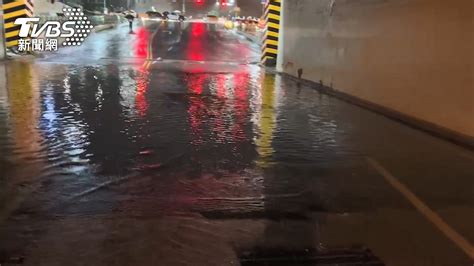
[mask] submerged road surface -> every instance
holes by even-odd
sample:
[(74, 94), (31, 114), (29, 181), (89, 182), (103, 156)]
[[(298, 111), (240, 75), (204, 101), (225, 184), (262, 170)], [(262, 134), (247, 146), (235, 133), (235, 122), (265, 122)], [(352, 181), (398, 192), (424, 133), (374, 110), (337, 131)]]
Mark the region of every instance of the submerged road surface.
[(324, 94), (286, 78), (267, 73), (258, 65), (259, 47), (234, 32), (226, 31), (218, 25), (185, 22), (139, 26), (129, 35), (127, 25), (91, 35), (82, 46), (69, 48), (35, 61), (11, 61), (0, 66), (0, 265), (383, 265), (472, 265), (474, 236), (474, 153), (470, 151)]

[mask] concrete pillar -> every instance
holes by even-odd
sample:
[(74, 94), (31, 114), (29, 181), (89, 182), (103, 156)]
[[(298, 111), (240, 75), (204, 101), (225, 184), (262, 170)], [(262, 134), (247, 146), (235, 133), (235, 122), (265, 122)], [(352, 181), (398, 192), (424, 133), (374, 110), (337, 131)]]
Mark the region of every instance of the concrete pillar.
[(28, 17), (33, 17), (33, 0), (3, 0), (3, 19), (5, 31), (6, 47), (12, 47), (18, 45), (19, 33), (19, 25), (15, 25), (14, 22), (17, 18)]
[(284, 56), (284, 49), (285, 29), (285, 17), (287, 12), (285, 12), (285, 4), (286, 0), (281, 0), (280, 22), (280, 27), (278, 45), (278, 50), (276, 66), (276, 71), (279, 72), (283, 72)]
[(267, 5), (266, 3), (264, 18), (266, 23), (266, 27), (262, 45), (262, 56), (261, 61), (263, 65), (270, 66), (275, 66), (277, 61), (279, 37), (280, 25), (281, 0), (268, 0)]

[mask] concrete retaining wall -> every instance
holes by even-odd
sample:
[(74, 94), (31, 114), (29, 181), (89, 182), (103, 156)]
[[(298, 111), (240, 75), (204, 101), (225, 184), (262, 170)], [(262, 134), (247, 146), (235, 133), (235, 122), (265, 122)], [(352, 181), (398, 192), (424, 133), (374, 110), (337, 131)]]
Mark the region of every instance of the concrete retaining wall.
[[(6, 58), (5, 49), (5, 42), (4, 31), (3, 16), (4, 15), (0, 14), (0, 60), (4, 60)], [(0, 75), (0, 79), (2, 78)]]
[(414, 118), (428, 126), (455, 134), (470, 141), (474, 140), (474, 22), (473, 17), (474, 1), (468, 0), (446, 1), (442, 0), (286, 0), (284, 4), (284, 44), (281, 63), (283, 71), (295, 76), (298, 69), (303, 68), (303, 78), (317, 82), (321, 81), (336, 90), (393, 111)]
[(51, 3), (51, 1), (47, 0), (37, 0), (33, 3), (35, 4), (34, 9), (34, 15), (37, 16), (57, 17), (58, 12), (59, 13), (63, 13), (62, 9), (66, 7), (66, 8), (71, 6), (65, 5), (65, 4), (58, 1), (53, 2), (55, 3)]

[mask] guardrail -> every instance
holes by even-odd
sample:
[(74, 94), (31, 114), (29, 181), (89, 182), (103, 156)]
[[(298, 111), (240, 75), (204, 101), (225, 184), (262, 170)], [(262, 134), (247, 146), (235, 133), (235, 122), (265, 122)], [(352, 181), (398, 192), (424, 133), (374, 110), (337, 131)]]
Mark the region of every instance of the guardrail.
[[(89, 19), (93, 25), (113, 24), (117, 24), (122, 22), (125, 21), (123, 17), (119, 15), (96, 15), (92, 16), (88, 16)], [(41, 25), (48, 21), (56, 21), (63, 22), (68, 20), (64, 17), (58, 16), (36, 16), (40, 18), (40, 23)]]
[(122, 16), (118, 15), (92, 15), (94, 16), (89, 16), (89, 19), (94, 26), (98, 25), (111, 24), (116, 24), (120, 23), (124, 21), (124, 19)]

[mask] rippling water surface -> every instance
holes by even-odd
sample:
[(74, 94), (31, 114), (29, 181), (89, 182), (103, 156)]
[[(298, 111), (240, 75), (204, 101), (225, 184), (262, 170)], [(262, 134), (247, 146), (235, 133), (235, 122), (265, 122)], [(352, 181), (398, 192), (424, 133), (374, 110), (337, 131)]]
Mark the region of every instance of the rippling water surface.
[(312, 188), (316, 184), (310, 180), (320, 173), (314, 169), (316, 162), (319, 166), (359, 154), (344, 141), (347, 125), (336, 122), (330, 99), (308, 89), (286, 89), (296, 85), (291, 81), (282, 81), (281, 77), (264, 73), (260, 67), (251, 65), (233, 67), (224, 62), (218, 71), (211, 71), (197, 63), (184, 63), (185, 71), (146, 69), (138, 65), (97, 64), (91, 66), (16, 62), (7, 67), (7, 88), (1, 98), (1, 166), (4, 171), (5, 210), (13, 210), (16, 202), (28, 199), (24, 208), (28, 212), (60, 215), (79, 215), (121, 213), (130, 213), (141, 216), (187, 213), (198, 213), (210, 218), (268, 218), (303, 217), (305, 210), (332, 208), (321, 202), (314, 205), (306, 200), (325, 187)]

